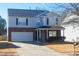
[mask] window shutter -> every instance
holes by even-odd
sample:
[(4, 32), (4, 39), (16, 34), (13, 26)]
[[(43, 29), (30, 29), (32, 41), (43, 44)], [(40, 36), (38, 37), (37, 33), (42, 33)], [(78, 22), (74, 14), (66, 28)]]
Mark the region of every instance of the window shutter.
[(47, 18), (47, 25), (49, 25), (49, 18)]
[(16, 18), (16, 25), (18, 25), (18, 18)]
[(58, 25), (58, 18), (56, 18), (56, 25)]
[(28, 25), (28, 19), (26, 17), (26, 25)]

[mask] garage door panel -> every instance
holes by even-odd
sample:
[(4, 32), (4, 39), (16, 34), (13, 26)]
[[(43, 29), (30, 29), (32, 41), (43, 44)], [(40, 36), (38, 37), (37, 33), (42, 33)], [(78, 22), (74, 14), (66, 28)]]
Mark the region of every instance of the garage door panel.
[(33, 32), (12, 32), (11, 35), (12, 37), (12, 41), (33, 41)]

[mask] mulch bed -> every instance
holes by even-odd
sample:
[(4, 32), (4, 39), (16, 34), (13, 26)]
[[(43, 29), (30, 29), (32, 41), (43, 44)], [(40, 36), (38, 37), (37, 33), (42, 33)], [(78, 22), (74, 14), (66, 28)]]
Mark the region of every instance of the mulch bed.
[(11, 44), (13, 43), (5, 42), (0, 42), (0, 56), (17, 56), (16, 48), (18, 48), (18, 46)]

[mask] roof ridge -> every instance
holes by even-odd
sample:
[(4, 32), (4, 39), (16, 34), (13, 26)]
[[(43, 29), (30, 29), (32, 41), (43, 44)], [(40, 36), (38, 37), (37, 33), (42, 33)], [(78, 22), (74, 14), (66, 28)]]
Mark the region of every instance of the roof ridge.
[(49, 11), (47, 10), (43, 10), (31, 9), (16, 9), (10, 8), (7, 10), (20, 10), (31, 11), (31, 10), (34, 11)]

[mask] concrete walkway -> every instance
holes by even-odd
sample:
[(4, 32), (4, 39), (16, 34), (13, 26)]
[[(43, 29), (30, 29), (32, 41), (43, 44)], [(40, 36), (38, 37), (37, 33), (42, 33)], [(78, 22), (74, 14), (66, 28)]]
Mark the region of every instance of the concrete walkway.
[(18, 42), (13, 42), (13, 44), (20, 47), (20, 48), (15, 49), (17, 50), (17, 54), (20, 56), (67, 56), (61, 53), (56, 52), (50, 49), (45, 46), (41, 46), (32, 44), (24, 43), (18, 43), (20, 42), (16, 43)]

